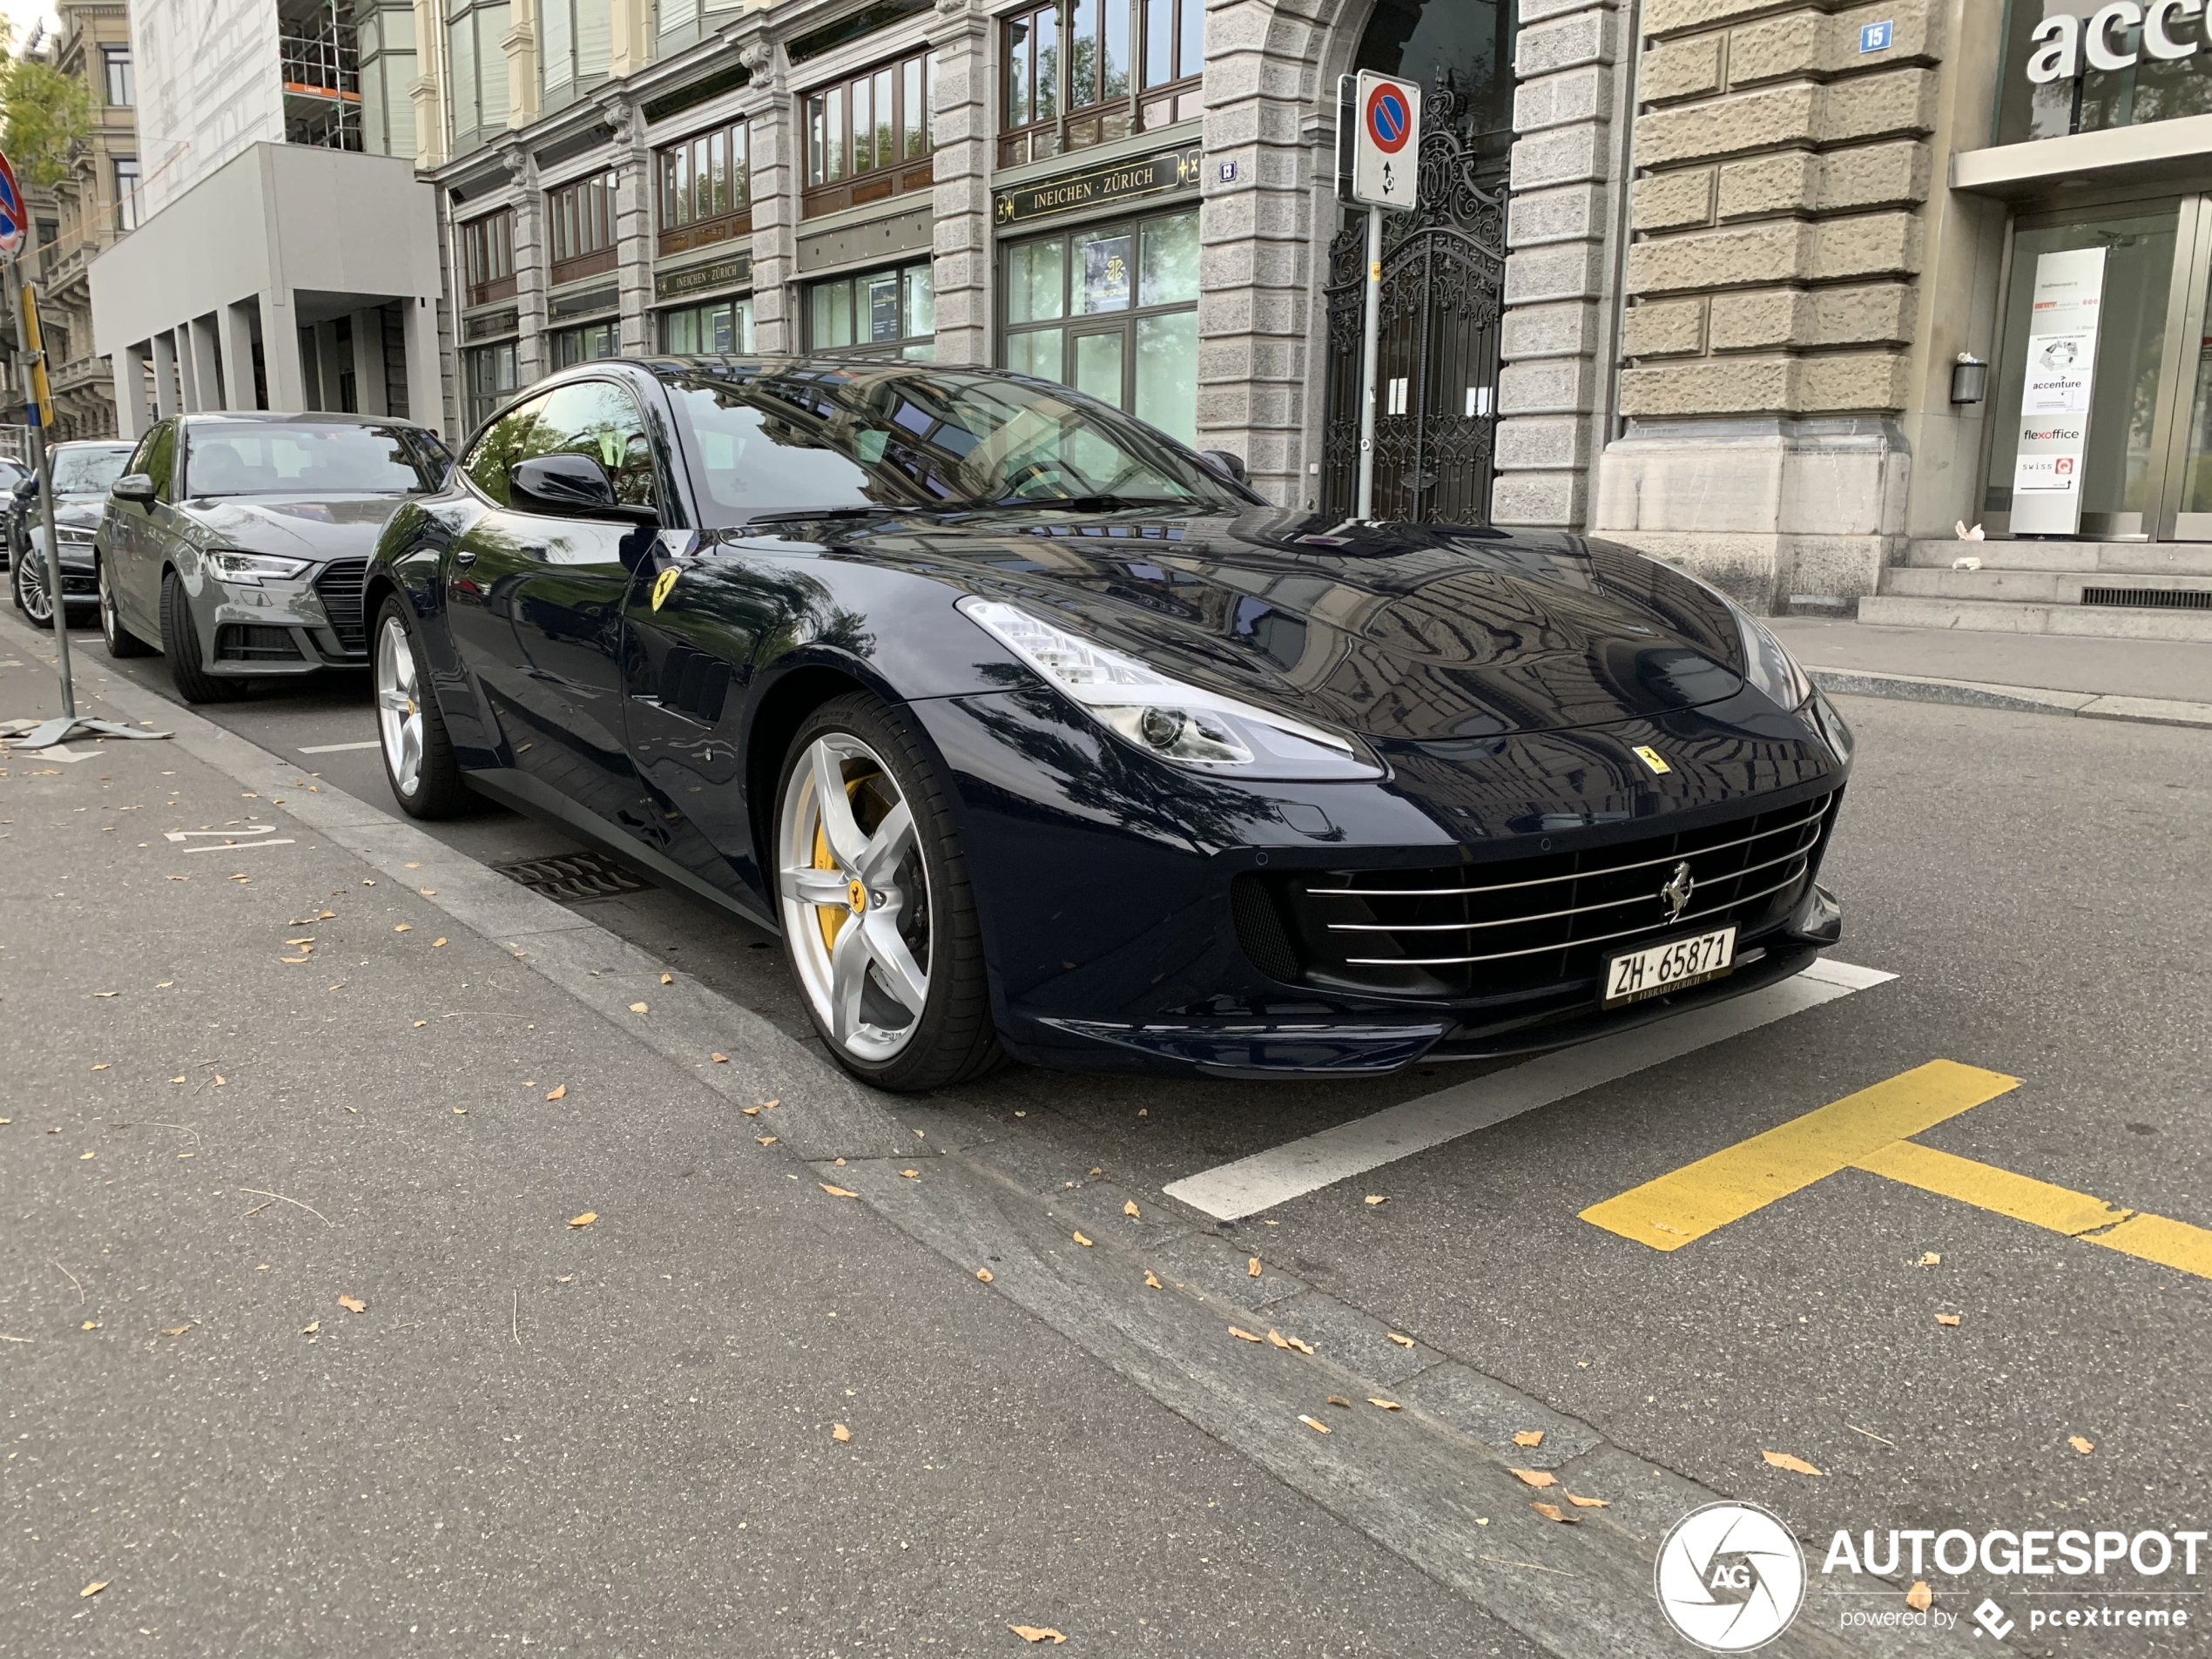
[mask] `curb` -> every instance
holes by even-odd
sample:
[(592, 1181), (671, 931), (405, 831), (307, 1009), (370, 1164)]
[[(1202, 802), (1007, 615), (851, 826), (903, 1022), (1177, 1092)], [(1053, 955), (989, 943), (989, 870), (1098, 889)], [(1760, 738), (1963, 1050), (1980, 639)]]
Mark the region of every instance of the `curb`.
[(1864, 696), (2149, 725), (2212, 729), (2212, 704), (2025, 687), (1830, 667), (1808, 666), (1805, 671), (1820, 689), (1834, 695)]

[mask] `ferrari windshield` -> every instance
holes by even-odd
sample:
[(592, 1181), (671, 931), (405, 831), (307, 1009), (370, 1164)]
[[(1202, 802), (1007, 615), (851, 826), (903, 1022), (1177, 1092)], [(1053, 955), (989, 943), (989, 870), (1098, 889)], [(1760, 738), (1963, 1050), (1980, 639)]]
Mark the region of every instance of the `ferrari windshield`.
[(121, 474), (133, 450), (130, 443), (111, 445), (69, 444), (57, 447), (52, 452), (51, 465), (54, 489), (57, 495), (104, 494)]
[(996, 506), (1167, 507), (1197, 511), (1251, 504), (1174, 442), (1120, 412), (1053, 383), (909, 365), (699, 368), (669, 379), (669, 393), (683, 431), (706, 527), (728, 528), (761, 518), (873, 508), (948, 509)]
[(409, 428), (339, 423), (238, 421), (187, 427), (185, 461), (185, 494), (192, 497), (297, 494), (315, 495), (428, 493), (441, 487), (446, 474), (443, 454), (428, 434)]

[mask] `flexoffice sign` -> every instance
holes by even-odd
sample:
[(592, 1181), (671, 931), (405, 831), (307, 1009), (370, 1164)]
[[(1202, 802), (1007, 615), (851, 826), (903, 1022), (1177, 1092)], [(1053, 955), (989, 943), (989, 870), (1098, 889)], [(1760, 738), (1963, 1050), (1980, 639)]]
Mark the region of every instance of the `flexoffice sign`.
[[(2075, 78), (2085, 71), (2115, 71), (2134, 68), (2146, 57), (2155, 62), (2179, 62), (2193, 56), (2207, 44), (2205, 0), (2113, 0), (2084, 18), (2067, 13), (2047, 17), (2033, 30), (2026, 78), (2035, 85)], [(2139, 30), (2139, 44), (2128, 44)]]

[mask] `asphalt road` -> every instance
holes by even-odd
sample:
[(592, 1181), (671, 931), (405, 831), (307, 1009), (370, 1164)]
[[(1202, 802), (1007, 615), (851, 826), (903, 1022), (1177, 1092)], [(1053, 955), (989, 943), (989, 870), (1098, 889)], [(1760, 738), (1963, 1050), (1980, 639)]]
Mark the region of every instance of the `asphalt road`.
[[(759, 1123), (691, 1099), (670, 1076), (556, 1011), (520, 1035), (489, 1014), (444, 1022), (512, 959), (458, 934), (436, 957), (361, 940), (381, 1001), (279, 1015), (273, 959), (189, 1019), (131, 1040), (185, 1069), (184, 1033), (233, 1027), (266, 1055), (260, 1112), (224, 1125), (240, 1150), (267, 1141), (346, 1193), (354, 1250), (319, 1259), (305, 1217), (288, 1273), (265, 1244), (273, 1218), (142, 1192), (125, 1220), (92, 1188), (103, 1103), (71, 1069), (124, 1000), (86, 1001), (126, 961), (139, 980), (192, 948), (199, 972), (227, 973), (260, 882), (172, 884), (113, 863), (51, 888), (30, 823), (3, 826), (11, 911), (47, 921), (2, 957), (18, 1082), (66, 1132), (9, 1160), (11, 1215), (1, 1326), (67, 1387), (18, 1396), (31, 1433), (65, 1468), (2, 1570), (43, 1622), (78, 1561), (103, 1575), (96, 1505), (170, 1522), (185, 1508), (149, 1449), (193, 1459), (192, 1500), (255, 1589), (230, 1604), (204, 1581), (213, 1552), (172, 1543), (199, 1575), (164, 1589), (163, 1629), (236, 1606), (233, 1630), (311, 1629), (323, 1615), (678, 1651), (979, 1650), (1031, 1620), (1098, 1651), (1599, 1651), (1426, 1552), (1421, 1473), (1444, 1453), (1377, 1447), (1372, 1494), (1332, 1485), (1067, 1309), (1073, 1273), (1039, 1257), (1037, 1279), (1002, 1270), (994, 1298), (948, 1263), (959, 1228), (888, 1186), (850, 1177), (897, 1233), (816, 1203), (808, 1174), (758, 1145)], [(1428, 1068), (1360, 1088), (1066, 1077), (1013, 1069), (899, 1109), (975, 1182), (1180, 1267), (1197, 1294), (1346, 1329), (1360, 1375), (1470, 1443), (1541, 1467), (1575, 1449), (1766, 1506), (1809, 1542), (1816, 1568), (1835, 1530), (2205, 1529), (2212, 1278), (1856, 1167), (1663, 1251), (1602, 1230), (1581, 1212), (1934, 1060), (2019, 1084), (1913, 1136), (1919, 1145), (2107, 1203), (2212, 1228), (2212, 1131), (2203, 1112), (2211, 738), (2171, 728), (1851, 700), (1858, 767), (1829, 866), (1847, 937), (1835, 956), (1897, 976), (1224, 1223), (1160, 1190), (1170, 1184), (1467, 1081)], [(759, 1013), (799, 1055), (813, 1045), (774, 951), (738, 924), (681, 897), (650, 891), (571, 907), (685, 981)], [(363, 688), (343, 681), (201, 711), (311, 775), (389, 812), (374, 750), (301, 752), (372, 735)], [(1940, 1609), (1995, 1597), (2025, 1651), (2198, 1652), (2196, 1630), (2029, 1635), (2032, 1609), (2149, 1588), (2212, 1619), (2195, 1581), (1931, 1574)], [(46, 1346), (69, 1332), (70, 1288), (42, 1259), (81, 1263), (132, 1241), (129, 1359), (92, 1369)], [(538, 1339), (501, 1330), (579, 1249), (627, 1251), (605, 1298)], [(896, 1406), (897, 1470), (872, 1472), (864, 1501), (819, 1420), (850, 1388)], [(482, 865), (572, 846), (561, 834), (500, 812), (425, 828)], [(82, 765), (6, 786), (46, 825), (98, 814)], [(487, 1481), (498, 1421), (525, 1414), (570, 1462)], [(1411, 1333), (1437, 1370), (1385, 1377), (1347, 1321)], [(499, 1080), (593, 1077), (590, 1109), (536, 1096), (487, 1111)], [(134, 746), (108, 790), (156, 813), (158, 745)], [(1793, 1637), (1834, 1627), (1851, 1601), (1817, 1573)], [(1609, 1488), (1623, 1534), (1648, 1541), (1678, 1513)], [(737, 1517), (786, 1530), (741, 1572), (727, 1549)], [(358, 1318), (333, 1308), (337, 1284), (372, 1277), (393, 1288)], [(612, 1239), (556, 1224), (577, 1208), (638, 1216)], [(309, 1318), (375, 1363), (335, 1374)], [(473, 1543), (438, 1569), (437, 1501)], [(187, 1418), (221, 1396), (214, 1450), (194, 1453)], [(166, 690), (159, 660), (89, 669)], [(1263, 1288), (1214, 1282), (1222, 1262), (1263, 1261)], [(76, 1035), (49, 1051), (19, 1035), (35, 1022)], [(136, 1328), (221, 1310), (179, 1339)], [(1103, 1325), (1121, 1291), (1081, 1282)], [(678, 1193), (713, 1189), (716, 1227)]]

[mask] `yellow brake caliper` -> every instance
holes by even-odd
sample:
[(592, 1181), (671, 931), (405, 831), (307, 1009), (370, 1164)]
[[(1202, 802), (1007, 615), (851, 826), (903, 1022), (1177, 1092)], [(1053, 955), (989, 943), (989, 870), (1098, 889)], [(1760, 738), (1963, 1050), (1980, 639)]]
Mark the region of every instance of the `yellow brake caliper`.
[[(826, 948), (833, 948), (840, 931), (848, 919), (866, 908), (866, 891), (858, 880), (848, 882), (848, 898), (846, 907), (822, 906), (817, 907), (817, 922), (821, 930)], [(818, 814), (812, 862), (817, 870), (830, 870), (837, 868)], [(865, 779), (846, 782), (845, 786), (849, 800), (855, 797)]]

